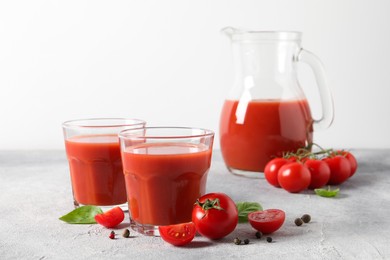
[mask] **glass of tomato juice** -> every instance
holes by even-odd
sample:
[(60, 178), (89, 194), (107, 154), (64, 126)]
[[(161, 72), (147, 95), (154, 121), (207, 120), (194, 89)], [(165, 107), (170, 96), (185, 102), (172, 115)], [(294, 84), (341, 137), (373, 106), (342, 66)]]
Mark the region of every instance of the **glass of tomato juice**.
[(95, 119), (88, 119), (68, 121), (63, 123), (63, 131), (64, 135), (66, 152), (69, 164), (74, 203), (75, 208), (84, 205), (93, 205), (102, 207), (108, 209), (117, 206), (127, 209), (127, 201), (118, 134), (122, 130), (127, 129), (145, 127), (146, 121), (135, 119), (113, 118), (97, 118)]
[(121, 147), (123, 167), (126, 186), (131, 228), (144, 235), (159, 235), (158, 227), (168, 225), (190, 222), (193, 206), (197, 199), (205, 193), (207, 177), (211, 162), (214, 132), (206, 129), (182, 127), (147, 127), (143, 128), (125, 130), (119, 133)]

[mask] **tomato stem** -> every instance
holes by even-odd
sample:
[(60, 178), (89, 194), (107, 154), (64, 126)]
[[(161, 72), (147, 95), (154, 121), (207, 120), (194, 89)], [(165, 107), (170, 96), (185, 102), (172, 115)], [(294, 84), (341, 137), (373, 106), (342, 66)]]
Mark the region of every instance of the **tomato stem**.
[(205, 203), (204, 201), (203, 203), (198, 200), (197, 200), (195, 204), (199, 205), (202, 209), (206, 211), (210, 209), (225, 210), (220, 206), (220, 202), (218, 198), (211, 200), (210, 199), (206, 199)]
[[(313, 159), (317, 159), (324, 155), (327, 157), (333, 156), (339, 154), (333, 149), (325, 149), (319, 145), (315, 143), (311, 143), (306, 146), (298, 149), (297, 148), (296, 152), (288, 152), (283, 154), (283, 158), (287, 159), (294, 158), (295, 158), (297, 162), (302, 162), (307, 158)], [(319, 148), (319, 151), (313, 152), (312, 150), (313, 146)]]

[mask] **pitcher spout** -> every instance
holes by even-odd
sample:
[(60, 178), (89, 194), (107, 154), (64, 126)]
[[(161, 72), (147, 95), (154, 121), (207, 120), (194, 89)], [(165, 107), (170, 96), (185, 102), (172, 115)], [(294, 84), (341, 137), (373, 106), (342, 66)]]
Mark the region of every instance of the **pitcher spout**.
[(221, 33), (225, 35), (229, 38), (230, 38), (231, 40), (233, 35), (238, 33), (243, 32), (243, 30), (236, 28), (228, 26), (229, 27), (225, 27), (221, 29)]

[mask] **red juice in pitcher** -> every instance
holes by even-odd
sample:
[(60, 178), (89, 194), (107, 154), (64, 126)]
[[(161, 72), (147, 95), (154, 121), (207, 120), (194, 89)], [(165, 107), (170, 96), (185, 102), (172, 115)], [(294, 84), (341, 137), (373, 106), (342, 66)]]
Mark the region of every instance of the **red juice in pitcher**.
[[(223, 106), (220, 123), (220, 142), (222, 154), (229, 171), (237, 175), (249, 177), (262, 177), (258, 173), (263, 171), (268, 161), (287, 152), (292, 152), (311, 143), (313, 138), (313, 130), (328, 128), (333, 121), (333, 103), (331, 93), (328, 87), (324, 68), (320, 60), (312, 53), (302, 48), (302, 33), (295, 31), (266, 31), (246, 30), (227, 27), (223, 30), (230, 40), (233, 54), (234, 74), (234, 80)], [(297, 72), (300, 62), (306, 63), (311, 68), (316, 80), (322, 113), (319, 119), (313, 120), (305, 94), (300, 85)]]
[(256, 172), (263, 172), (266, 163), (276, 156), (281, 156), (283, 152), (289, 152), (294, 151), (312, 142), (313, 130), (313, 122), (307, 99), (289, 100), (276, 100), (254, 100), (250, 101), (239, 108), (239, 100), (226, 100), (222, 110), (220, 124), (220, 142), (222, 154), (226, 164), (229, 168), (238, 170)]

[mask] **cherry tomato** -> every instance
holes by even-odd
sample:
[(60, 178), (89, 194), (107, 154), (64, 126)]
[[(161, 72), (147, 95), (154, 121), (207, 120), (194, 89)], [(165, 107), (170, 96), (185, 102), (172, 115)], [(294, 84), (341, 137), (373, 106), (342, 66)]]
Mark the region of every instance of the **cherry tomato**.
[(331, 171), (330, 178), (328, 182), (328, 184), (333, 185), (338, 185), (344, 182), (350, 177), (351, 173), (351, 165), (347, 158), (341, 155), (335, 155), (337, 156), (333, 156), (325, 158), (324, 160), (328, 165)]
[(173, 225), (163, 226), (159, 226), (159, 233), (163, 240), (175, 246), (182, 246), (187, 244), (191, 242), (193, 239), (195, 235), (196, 231), (195, 224), (191, 222), (187, 223)]
[(272, 185), (276, 187), (280, 187), (280, 185), (278, 181), (278, 172), (280, 168), (284, 165), (288, 163), (290, 163), (292, 162), (288, 160), (283, 158), (276, 158), (267, 163), (264, 170), (265, 179)]
[(279, 209), (266, 209), (268, 210), (258, 211), (252, 212), (248, 214), (248, 219), (252, 227), (257, 230), (262, 232), (263, 234), (267, 234), (272, 233), (278, 230), (283, 224), (285, 220), (285, 212)]
[(356, 171), (358, 166), (357, 161), (355, 157), (352, 153), (351, 153), (347, 151), (343, 150), (341, 151), (337, 151), (337, 154), (343, 155), (349, 162), (351, 166), (351, 173), (349, 177), (353, 176)]
[(311, 174), (311, 181), (309, 185), (309, 189), (313, 189), (320, 188), (328, 183), (330, 176), (331, 172), (329, 167), (327, 163), (321, 160), (311, 159), (307, 159), (304, 164), (309, 170)]
[(219, 239), (224, 237), (229, 234), (234, 230), (237, 225), (238, 221), (238, 213), (236, 205), (230, 197), (223, 193), (209, 193), (199, 198), (193, 208), (192, 216), (192, 220), (194, 223), (198, 232), (202, 235), (210, 239)]
[(293, 193), (299, 192), (303, 190), (307, 189), (311, 181), (311, 175), (309, 169), (302, 164), (298, 162), (287, 164), (281, 167), (278, 173), (278, 181), (281, 187), (286, 190)]
[(119, 207), (115, 207), (101, 214), (97, 214), (94, 218), (95, 218), (96, 222), (103, 226), (107, 228), (111, 228), (116, 226), (120, 224), (124, 219), (124, 214), (123, 210)]

